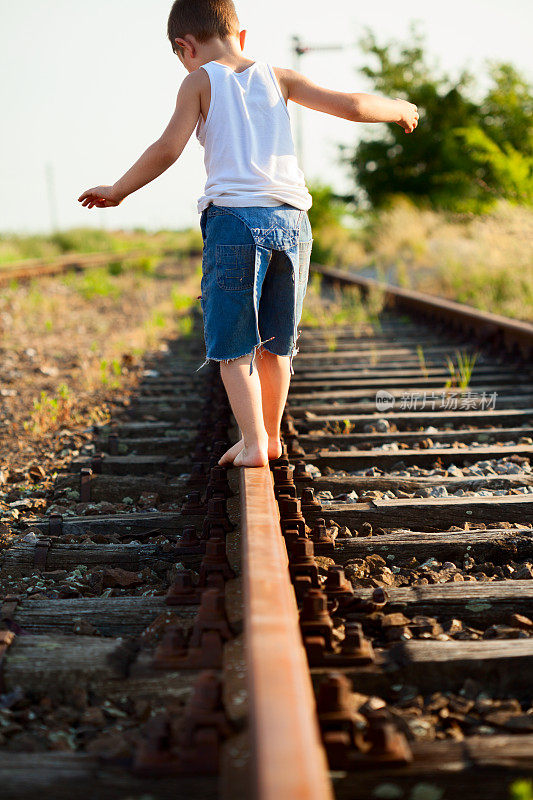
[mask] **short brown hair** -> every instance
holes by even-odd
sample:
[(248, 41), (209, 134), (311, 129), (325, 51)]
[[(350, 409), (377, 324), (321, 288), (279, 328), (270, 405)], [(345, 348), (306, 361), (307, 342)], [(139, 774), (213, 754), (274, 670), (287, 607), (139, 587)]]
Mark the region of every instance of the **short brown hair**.
[(187, 34), (191, 34), (200, 42), (204, 42), (215, 36), (222, 38), (239, 33), (239, 22), (233, 0), (175, 0), (168, 19), (167, 32), (172, 48), (176, 54), (179, 50), (183, 55), (183, 48), (175, 42), (175, 38), (184, 38)]

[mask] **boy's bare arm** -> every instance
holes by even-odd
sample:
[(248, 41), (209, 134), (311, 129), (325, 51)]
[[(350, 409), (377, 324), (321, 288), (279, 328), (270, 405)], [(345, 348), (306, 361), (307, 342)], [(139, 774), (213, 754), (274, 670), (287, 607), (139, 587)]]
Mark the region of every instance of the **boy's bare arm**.
[(116, 206), (126, 197), (159, 176), (175, 162), (181, 154), (197, 123), (200, 112), (200, 88), (203, 77), (200, 73), (205, 71), (198, 70), (191, 73), (183, 80), (178, 93), (175, 110), (166, 128), (159, 139), (151, 145), (147, 149), (125, 174), (112, 186), (102, 185), (87, 190), (77, 199), (87, 208)]
[(297, 103), (306, 107), (356, 122), (393, 122), (399, 124), (407, 132), (412, 132), (418, 123), (418, 113), (417, 106), (407, 101), (398, 98), (392, 99), (367, 93), (344, 93), (321, 87), (314, 83), (305, 76), (293, 70), (276, 68), (276, 73), (281, 86), (285, 88), (285, 96)]

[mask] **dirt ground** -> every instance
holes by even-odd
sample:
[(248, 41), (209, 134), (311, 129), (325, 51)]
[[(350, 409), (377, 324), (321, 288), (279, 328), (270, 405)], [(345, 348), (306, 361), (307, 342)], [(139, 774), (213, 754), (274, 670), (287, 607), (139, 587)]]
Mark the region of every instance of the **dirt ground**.
[(199, 303), (200, 273), (197, 259), (178, 264), (164, 263), (147, 269), (146, 264), (132, 265), (115, 274), (105, 267), (11, 286), (0, 291), (0, 541), (10, 537), (11, 527), (26, 516), (42, 515), (47, 505), (46, 496), (57, 470), (79, 453), (80, 448), (92, 438), (91, 426), (108, 420), (113, 405), (128, 395), (142, 377), (144, 357), (150, 352), (166, 348), (165, 340), (180, 335), (187, 336), (190, 328), (189, 309)]

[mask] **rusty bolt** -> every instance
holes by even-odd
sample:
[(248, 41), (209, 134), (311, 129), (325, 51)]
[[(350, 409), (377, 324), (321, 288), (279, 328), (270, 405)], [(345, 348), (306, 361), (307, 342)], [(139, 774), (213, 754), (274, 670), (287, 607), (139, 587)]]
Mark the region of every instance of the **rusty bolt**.
[(201, 635), (205, 631), (210, 631), (214, 630), (219, 632), (222, 638), (226, 640), (232, 638), (232, 633), (230, 629), (225, 607), (224, 595), (217, 589), (206, 589), (202, 595), (200, 608), (192, 632), (189, 646), (196, 647), (200, 646)]
[(349, 734), (351, 746), (355, 747), (355, 737), (356, 733), (355, 718), (350, 700), (351, 682), (347, 677), (340, 673), (331, 673), (319, 685), (317, 697), (317, 709), (321, 731), (344, 730)]
[(364, 636), (361, 623), (357, 622), (347, 622), (345, 625), (345, 638), (341, 645), (341, 654), (355, 661), (360, 664), (374, 663), (375, 658), (372, 646), (369, 640)]
[(200, 544), (200, 540), (196, 532), (196, 529), (192, 526), (186, 526), (183, 530), (181, 535), (177, 542), (177, 547), (182, 548), (190, 548), (192, 547), (197, 548)]
[(289, 561), (293, 566), (315, 565), (314, 552), (314, 547), (313, 543), (310, 539), (301, 537), (294, 541), (289, 550)]
[(226, 533), (233, 530), (234, 526), (230, 521), (227, 512), (225, 499), (218, 496), (208, 499), (207, 514), (203, 522), (201, 538), (204, 539), (211, 538), (213, 527), (222, 528)]
[(314, 480), (312, 476), (308, 472), (306, 463), (302, 460), (297, 460), (295, 463), (294, 480), (300, 482), (310, 483)]
[(325, 544), (329, 544), (334, 543), (334, 538), (328, 533), (325, 522), (325, 518), (318, 518), (312, 528), (311, 534), (311, 538), (317, 543)]
[(325, 585), (325, 591), (328, 597), (338, 599), (350, 599), (353, 595), (353, 588), (351, 583), (346, 579), (343, 567), (338, 565), (334, 565), (329, 567)]
[(282, 527), (282, 535), (283, 535), (288, 555), (290, 550), (295, 541), (296, 541), (300, 538), (304, 538), (298, 528), (291, 528), (289, 522), (288, 525)]
[(332, 637), (333, 623), (327, 609), (327, 596), (319, 589), (313, 588), (308, 591), (303, 600), (302, 608), (300, 614), (300, 625), (303, 636), (314, 636), (323, 637), (327, 647), (331, 650), (332, 644)]
[(236, 575), (231, 568), (226, 553), (226, 546), (223, 538), (212, 538), (207, 541), (206, 546), (205, 554), (202, 561), (199, 574), (199, 586), (203, 587), (209, 585), (219, 577), (222, 581), (222, 586), (225, 580), (228, 580)]
[(232, 496), (227, 477), (227, 469), (219, 464), (211, 468), (209, 476), (209, 482), (206, 491), (206, 500), (217, 494), (227, 497)]
[(166, 629), (162, 641), (156, 649), (152, 663), (153, 667), (157, 669), (166, 669), (171, 668), (182, 658), (186, 655), (186, 640), (184, 630), (177, 625), (169, 625)]
[(196, 490), (187, 494), (181, 510), (183, 514), (190, 515), (197, 515), (205, 512), (205, 505), (201, 501), (201, 495), (199, 491)]
[(201, 673), (194, 684), (192, 696), (185, 709), (183, 721), (178, 739), (181, 746), (188, 746), (194, 743), (194, 734), (199, 727), (216, 727), (219, 734), (224, 737), (230, 735), (231, 729), (223, 707), (222, 698), (222, 686), (220, 680), (214, 671), (209, 670)]
[(391, 719), (378, 710), (367, 715), (368, 727), (365, 736), (365, 741), (371, 746), (367, 754), (367, 758), (381, 762), (404, 764), (412, 761), (412, 755), (405, 736), (400, 732)]
[(311, 507), (320, 510), (322, 507), (320, 501), (315, 498), (314, 493), (314, 489), (311, 487), (307, 487), (303, 489), (301, 500), (302, 507)]
[(198, 602), (196, 589), (193, 582), (192, 575), (192, 571), (187, 570), (177, 574), (173, 584), (168, 589), (164, 602), (168, 605), (194, 604)]
[(279, 504), (280, 516), (282, 520), (286, 519), (297, 520), (304, 520), (301, 510), (301, 504), (299, 499), (280, 497), (278, 503)]
[(389, 599), (389, 595), (383, 587), (376, 587), (373, 592), (370, 602), (372, 606), (372, 610), (380, 610), (388, 603)]

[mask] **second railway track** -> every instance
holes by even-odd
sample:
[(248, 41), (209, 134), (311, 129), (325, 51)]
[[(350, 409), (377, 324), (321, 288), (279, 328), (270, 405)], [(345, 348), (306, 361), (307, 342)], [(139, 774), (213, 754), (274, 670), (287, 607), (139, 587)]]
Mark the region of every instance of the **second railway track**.
[[(284, 454), (268, 468), (227, 471), (216, 466), (219, 455), (237, 436), (217, 369), (193, 372), (201, 357), (199, 346), (175, 342), (166, 358), (149, 362), (140, 390), (55, 481), (49, 497), (53, 513), (26, 522), (2, 555), (2, 623), (0, 633), (0, 775), (5, 798), (204, 798), (280, 800), (299, 798), (402, 798), (420, 800), (460, 797), (508, 799), (512, 781), (533, 775), (533, 702), (530, 676), (533, 663), (533, 518), (531, 338), (522, 323), (501, 331), (494, 320), (461, 321), (446, 307), (437, 329), (438, 310), (414, 306), (407, 310), (386, 306), (374, 327), (304, 328), (283, 423)], [(446, 389), (448, 354), (479, 352), (467, 391)], [(324, 269), (324, 295), (347, 277)]]

